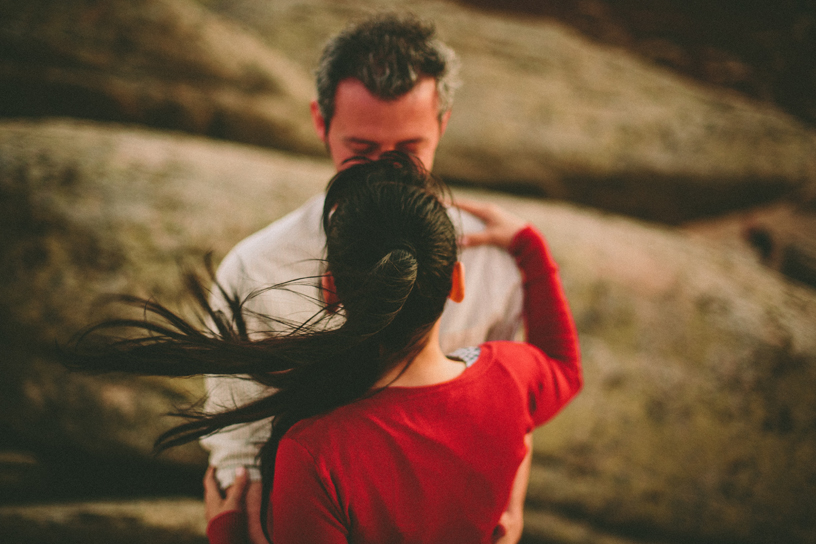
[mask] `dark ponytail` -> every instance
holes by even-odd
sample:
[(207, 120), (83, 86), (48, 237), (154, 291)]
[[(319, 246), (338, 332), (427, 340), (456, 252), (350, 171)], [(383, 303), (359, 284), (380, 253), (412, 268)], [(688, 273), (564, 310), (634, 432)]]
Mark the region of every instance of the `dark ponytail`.
[[(217, 414), (187, 413), (188, 421), (159, 436), (156, 445), (158, 451), (206, 436), (230, 425), (261, 420), (274, 416), (271, 435), (260, 454), (264, 488), (262, 512), (267, 511), (278, 444), (286, 432), (299, 421), (329, 411), (376, 392), (373, 385), (397, 363), (412, 360), (425, 345), (426, 336), (441, 314), (450, 289), (456, 256), (455, 231), (440, 200), (446, 190), (440, 182), (429, 176), (418, 161), (401, 153), (388, 153), (379, 160), (357, 163), (338, 173), (328, 185), (322, 224), (327, 236), (326, 263), (334, 279), (338, 306), (324, 306), (308, 324), (293, 324), (288, 332), (271, 332), (250, 340), (245, 331), (242, 300), (221, 290), (232, 312), (231, 320), (209, 306), (200, 281), (190, 276), (189, 285), (201, 308), (217, 326), (218, 333), (205, 333), (156, 302), (130, 298), (126, 302), (143, 306), (147, 317), (143, 320), (120, 320), (107, 322), (87, 330), (65, 354), (66, 365), (81, 369), (172, 376), (247, 374), (259, 382), (277, 388), (270, 395), (233, 410)], [(116, 341), (96, 333), (113, 328), (130, 328), (142, 334)]]

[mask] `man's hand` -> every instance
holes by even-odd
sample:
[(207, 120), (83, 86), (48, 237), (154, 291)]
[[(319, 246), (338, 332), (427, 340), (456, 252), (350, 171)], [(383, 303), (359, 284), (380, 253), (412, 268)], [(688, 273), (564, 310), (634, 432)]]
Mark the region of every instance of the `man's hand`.
[(217, 516), (225, 512), (232, 511), (244, 511), (244, 498), (248, 480), (248, 476), (245, 469), (239, 468), (236, 472), (236, 477), (234, 483), (223, 493), (215, 477), (215, 467), (210, 466), (205, 475), (204, 482), (204, 497), (206, 518), (208, 523)]

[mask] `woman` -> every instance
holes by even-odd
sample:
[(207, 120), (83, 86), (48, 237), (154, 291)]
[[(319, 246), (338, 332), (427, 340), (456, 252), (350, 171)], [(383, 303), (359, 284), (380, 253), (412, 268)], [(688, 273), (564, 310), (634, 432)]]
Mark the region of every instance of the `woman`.
[[(272, 395), (225, 414), (202, 415), (159, 438), (160, 449), (189, 441), (232, 424), (275, 416), (270, 438), (261, 451), (267, 527), (274, 543), (421, 542), (492, 542), (498, 533), (516, 471), (525, 454), (524, 435), (556, 414), (582, 387), (576, 333), (554, 264), (541, 237), (531, 226), (497, 209), (464, 202), (458, 206), (486, 220), (486, 230), (463, 243), (491, 243), (507, 248), (516, 259), (523, 274), (528, 343), (490, 342), (446, 356), (438, 345), (440, 315), (448, 297), (455, 303), (464, 298), (464, 271), (457, 261), (456, 234), (440, 198), (443, 189), (414, 160), (396, 153), (379, 160), (351, 166), (334, 177), (327, 193), (322, 223), (327, 235), (327, 273), (321, 278), (326, 306), (313, 322), (296, 326), (290, 333), (247, 339), (237, 301), (233, 324), (210, 312), (220, 331), (217, 339), (197, 331), (157, 304), (147, 308), (167, 323), (120, 321), (102, 326), (138, 326), (152, 335), (107, 345), (100, 352), (75, 350), (74, 366), (167, 375), (246, 374), (277, 389)], [(241, 541), (240, 480), (222, 500), (210, 472), (206, 478), (210, 541), (214, 544)]]

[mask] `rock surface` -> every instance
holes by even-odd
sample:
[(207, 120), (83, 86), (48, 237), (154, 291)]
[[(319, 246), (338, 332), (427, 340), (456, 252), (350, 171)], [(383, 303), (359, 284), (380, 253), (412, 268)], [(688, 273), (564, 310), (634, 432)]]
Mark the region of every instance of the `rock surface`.
[(323, 153), (313, 134), (307, 109), (313, 85), (308, 74), (246, 32), (190, 0), (106, 0), (99, 2), (68, 0), (57, 3), (41, 0), (5, 0), (0, 24), (0, 66), (0, 117), (66, 116), (136, 123), (313, 154)]
[(781, 202), (708, 220), (692, 222), (683, 226), (683, 230), (693, 235), (710, 241), (754, 254), (766, 265), (789, 278), (816, 289), (816, 207), (813, 202), (805, 202)]
[(206, 544), (204, 506), (201, 500), (185, 498), (112, 502), (96, 502), (65, 504), (49, 504), (26, 506), (0, 506), (0, 539), (6, 544), (62, 544), (70, 542), (80, 542), (90, 544), (107, 544), (111, 542), (122, 544)]
[[(546, 234), (558, 262), (580, 332), (587, 385), (576, 401), (536, 435), (535, 462), (529, 495), (532, 537), (549, 542), (547, 518), (553, 512), (565, 520), (559, 529), (576, 537), (594, 534), (592, 526), (619, 533), (622, 541), (635, 536), (657, 540), (750, 542), (816, 542), (816, 515), (811, 499), (816, 493), (816, 396), (811, 385), (816, 377), (816, 294), (761, 266), (752, 254), (710, 245), (670, 229), (560, 204), (468, 191), (456, 192), (501, 202), (534, 222)], [(233, 145), (121, 127), (61, 122), (0, 124), (0, 190), (5, 204), (0, 291), (4, 344), (12, 347), (7, 366), (14, 379), (3, 381), (1, 423), (41, 434), (43, 440), (82, 446), (97, 454), (146, 455), (160, 427), (158, 415), (180, 399), (196, 398), (198, 385), (186, 384), (183, 392), (163, 381), (66, 376), (49, 361), (52, 342), (97, 316), (94, 299), (110, 291), (153, 295), (170, 305), (178, 302), (177, 262), (195, 262), (209, 249), (218, 260), (234, 243), (322, 189), (331, 172), (331, 164)], [(201, 451), (191, 451), (173, 459), (200, 468)]]
[[(237, 146), (120, 127), (64, 122), (5, 123), (0, 127), (0, 200), (4, 227), (0, 239), (0, 334), (7, 349), (7, 378), (0, 385), (0, 422), (24, 434), (34, 432), (50, 445), (70, 445), (96, 454), (147, 456), (154, 439), (173, 422), (161, 416), (203, 395), (201, 382), (68, 374), (53, 363), (54, 342), (64, 342), (80, 329), (101, 319), (111, 308), (102, 304), (106, 295), (124, 293), (153, 296), (172, 306), (182, 298), (180, 266), (201, 266), (204, 255), (212, 250), (217, 262), (238, 240), (292, 209), (324, 187), (332, 172), (330, 164)], [(166, 459), (200, 465), (206, 461), (199, 447), (193, 446), (169, 451)]]
[[(755, 205), (798, 191), (803, 184), (816, 182), (816, 132), (769, 104), (748, 99), (735, 91), (693, 81), (616, 47), (595, 43), (569, 28), (547, 19), (490, 13), (454, 2), (418, 0), (411, 9), (437, 23), (440, 33), (462, 56), (464, 82), (436, 163), (437, 172), (452, 180), (541, 194), (670, 224)], [(250, 0), (193, 2), (189, 0), (106, 0), (90, 4), (79, 0), (59, 3), (9, 0), (9, 14), (0, 24), (0, 70), (6, 83), (0, 102), (0, 116), (60, 115), (133, 122), (315, 154), (323, 152), (312, 131), (307, 107), (314, 90), (307, 74), (315, 65), (325, 40), (352, 19), (375, 10), (404, 9), (396, 0), (361, 0), (355, 3), (320, 0)]]

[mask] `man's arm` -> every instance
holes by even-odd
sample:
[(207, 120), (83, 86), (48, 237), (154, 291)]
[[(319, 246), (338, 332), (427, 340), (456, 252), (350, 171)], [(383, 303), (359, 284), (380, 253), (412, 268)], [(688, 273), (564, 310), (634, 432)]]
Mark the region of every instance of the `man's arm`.
[[(235, 478), (235, 470), (240, 467), (247, 467), (250, 481), (260, 481), (260, 472), (257, 457), (261, 446), (269, 437), (271, 423), (269, 419), (251, 423), (233, 426), (199, 440), (202, 447), (210, 452), (209, 464), (218, 469), (216, 476), (222, 488), (227, 489)], [(213, 377), (205, 378), (207, 393), (204, 409), (207, 413), (214, 413), (236, 408), (267, 395), (270, 390), (250, 380), (236, 377)]]
[[(263, 532), (263, 523), (261, 519), (262, 486), (258, 455), (261, 446), (269, 437), (271, 421), (266, 420), (230, 427), (200, 440), (202, 446), (210, 452), (208, 476), (210, 480), (209, 489), (205, 486), (205, 501), (208, 505), (208, 522), (213, 519), (209, 506), (215, 499), (215, 486), (225, 491), (227, 497), (235, 496), (237, 483), (241, 480), (242, 508), (214, 522), (212, 528), (207, 527), (211, 542), (215, 542), (212, 535), (219, 535), (227, 531), (232, 534), (240, 531), (240, 539), (235, 541), (251, 544), (269, 544)], [(205, 412), (216, 412), (237, 407), (259, 398), (269, 393), (267, 388), (250, 380), (236, 377), (213, 377), (206, 377), (207, 398), (205, 404)], [(241, 469), (245, 469), (244, 476), (238, 477)], [(225, 524), (234, 526), (224, 530)], [(222, 540), (226, 543), (233, 540)]]
[[(323, 199), (320, 195), (312, 199), (298, 209), (239, 243), (225, 258), (218, 269), (217, 281), (229, 296), (247, 297), (257, 291), (285, 281), (314, 276), (318, 273), (325, 239), (320, 229)], [(258, 452), (269, 436), (271, 422), (265, 421), (231, 427), (201, 440), (202, 446), (210, 452), (210, 465), (215, 468), (215, 475), (222, 489), (229, 491), (238, 467), (246, 467), (250, 479), (244, 499), (248, 534), (252, 544), (267, 544), (260, 518), (262, 487), (258, 465)], [(289, 286), (289, 290), (270, 290), (251, 298), (246, 305), (249, 332), (267, 330), (271, 324), (251, 318), (252, 313), (303, 321), (313, 314), (316, 308), (308, 297), (316, 295), (315, 287), (306, 282), (299, 286)], [(206, 380), (208, 395), (204, 410), (217, 412), (240, 406), (268, 394), (267, 388), (249, 380), (236, 377), (211, 377)], [(229, 305), (215, 288), (210, 302), (214, 309), (230, 317)]]

